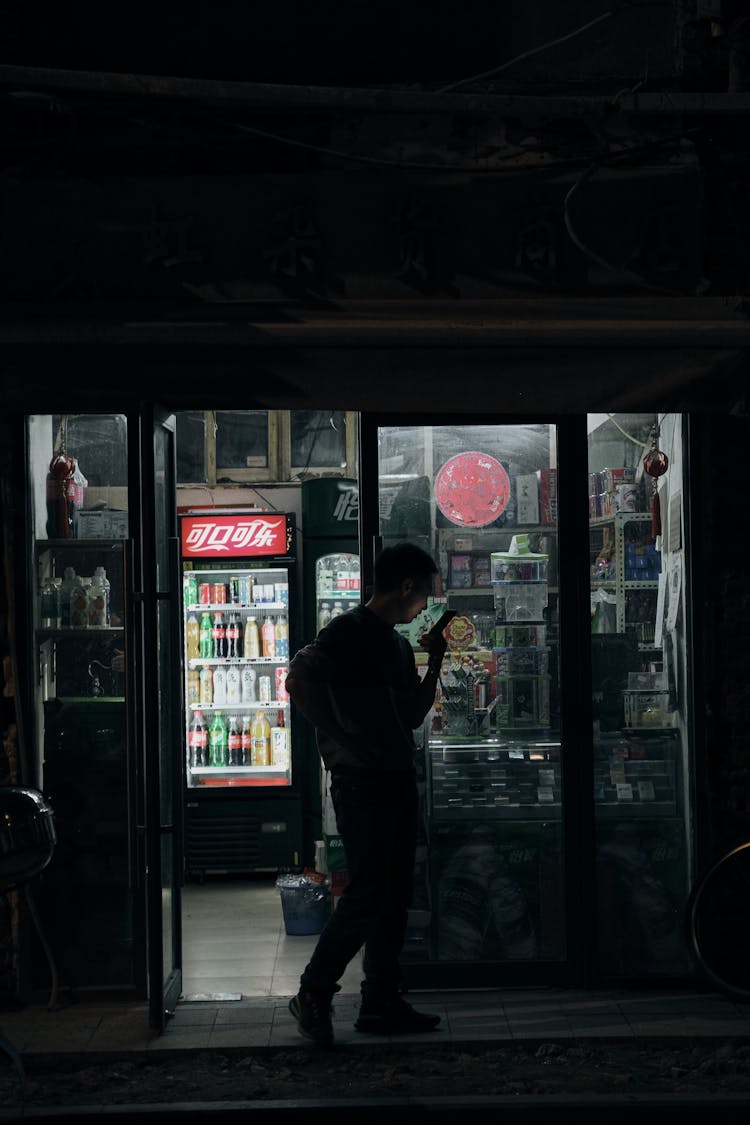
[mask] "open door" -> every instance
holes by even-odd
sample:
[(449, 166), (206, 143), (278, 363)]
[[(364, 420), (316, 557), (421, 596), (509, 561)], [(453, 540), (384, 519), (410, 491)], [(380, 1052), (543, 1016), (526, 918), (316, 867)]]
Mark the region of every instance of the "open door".
[(180, 722), (181, 708), (181, 685), (179, 651), (179, 575), (175, 499), (175, 418), (151, 407), (141, 412), (139, 442), (141, 528), (139, 562), (141, 595), (136, 634), (142, 646), (140, 687), (144, 706), (137, 722), (142, 738), (142, 768), (145, 821), (144, 841), (148, 951), (148, 982), (151, 1026), (161, 1032), (174, 1010), (182, 989), (181, 954), (181, 918), (182, 794)]

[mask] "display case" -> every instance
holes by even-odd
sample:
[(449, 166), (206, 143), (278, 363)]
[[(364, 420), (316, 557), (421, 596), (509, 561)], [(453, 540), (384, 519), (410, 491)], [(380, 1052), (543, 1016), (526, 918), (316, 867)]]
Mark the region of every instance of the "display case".
[[(126, 715), (124, 541), (103, 539), (36, 540), (35, 553), (34, 639), (36, 656), (33, 727), (39, 785), (54, 809), (58, 843), (52, 862), (40, 877), (39, 905), (64, 987), (77, 988), (133, 985), (135, 978), (133, 933), (134, 909), (131, 872), (134, 846), (130, 816), (131, 784)], [(46, 980), (46, 960), (40, 955), (33, 971)]]
[(287, 567), (271, 566), (260, 571), (238, 565), (230, 569), (202, 564), (200, 570), (188, 570), (184, 576), (184, 635), (186, 781), (188, 788), (291, 784), (289, 701), (285, 686), (289, 660), (289, 576)]

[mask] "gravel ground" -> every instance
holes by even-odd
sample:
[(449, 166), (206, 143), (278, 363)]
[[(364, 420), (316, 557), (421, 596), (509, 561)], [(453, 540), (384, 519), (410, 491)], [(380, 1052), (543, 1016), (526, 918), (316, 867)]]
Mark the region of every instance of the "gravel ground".
[(750, 1045), (746, 1041), (705, 1044), (627, 1044), (590, 1042), (573, 1045), (552, 1042), (522, 1046), (459, 1049), (413, 1047), (356, 1049), (341, 1048), (326, 1052), (305, 1045), (291, 1050), (181, 1053), (179, 1057), (140, 1056), (94, 1062), (76, 1059), (33, 1057), (27, 1060), (25, 1087), (8, 1061), (0, 1062), (0, 1104), (5, 1110), (17, 1107), (58, 1107), (250, 1100), (360, 1098), (388, 1095), (435, 1097), (466, 1095), (697, 1094), (747, 1094), (750, 1100)]

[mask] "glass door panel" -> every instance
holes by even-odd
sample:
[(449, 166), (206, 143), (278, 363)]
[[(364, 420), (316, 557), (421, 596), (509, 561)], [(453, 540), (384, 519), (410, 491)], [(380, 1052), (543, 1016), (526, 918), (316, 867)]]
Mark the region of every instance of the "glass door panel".
[(688, 822), (687, 757), (690, 717), (687, 704), (689, 664), (686, 542), (683, 533), (683, 418), (679, 415), (588, 415), (591, 634), (597, 893), (600, 973), (611, 980), (682, 975), (689, 969), (684, 945), (682, 915), (687, 893), (689, 841), (686, 826)]
[(528, 423), (513, 425), (425, 425), (378, 427), (379, 534), (383, 546), (406, 538), (429, 552), (439, 567), (439, 582), (428, 607), (410, 626), (399, 627), (413, 645), (418, 669), (427, 665), (418, 641), (446, 606), (457, 613), (445, 632), (448, 644), (435, 704), (421, 732), (424, 793), (415, 895), (405, 956), (441, 962), (562, 960), (566, 957), (562, 865), (563, 759), (560, 736), (557, 531), (557, 432), (553, 425)]

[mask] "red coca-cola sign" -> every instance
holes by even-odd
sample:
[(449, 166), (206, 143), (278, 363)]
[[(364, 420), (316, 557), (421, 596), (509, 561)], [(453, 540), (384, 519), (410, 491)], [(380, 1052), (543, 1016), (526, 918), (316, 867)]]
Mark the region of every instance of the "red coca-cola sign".
[(291, 549), (291, 529), (287, 515), (265, 514), (243, 514), (187, 516), (182, 517), (181, 536), (183, 557), (211, 557), (284, 556), (289, 554)]

